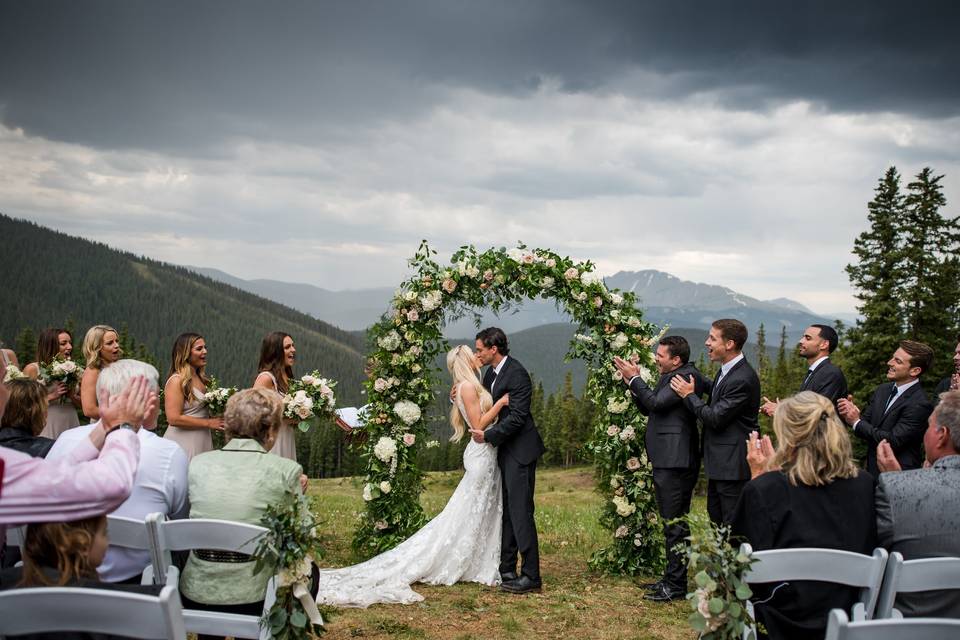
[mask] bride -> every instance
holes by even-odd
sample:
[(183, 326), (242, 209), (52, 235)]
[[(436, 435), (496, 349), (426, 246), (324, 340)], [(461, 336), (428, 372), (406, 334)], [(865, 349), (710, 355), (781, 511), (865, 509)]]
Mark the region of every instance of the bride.
[[(445, 508), (418, 532), (395, 548), (358, 565), (320, 572), (317, 603), (344, 607), (366, 607), (376, 603), (393, 603), (408, 604), (424, 599), (410, 587), (415, 582), (449, 585), (459, 582), (476, 582), (492, 586), (500, 583), (499, 564), (502, 509), (501, 478), (497, 463), (497, 452), (493, 446), (471, 440), (465, 448), (463, 457), (465, 473)], [(459, 441), (469, 428), (484, 429), (494, 422), (500, 410), (510, 402), (507, 394), (494, 405), (488, 391), (483, 388), (478, 373), (482, 366), (468, 346), (461, 345), (447, 353), (447, 365), (458, 393), (450, 417), (454, 433), (450, 441)]]

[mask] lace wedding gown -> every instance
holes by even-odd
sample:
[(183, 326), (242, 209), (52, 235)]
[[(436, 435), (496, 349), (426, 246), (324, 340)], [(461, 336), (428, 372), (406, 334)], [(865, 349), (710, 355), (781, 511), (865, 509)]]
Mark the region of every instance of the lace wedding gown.
[[(471, 440), (465, 449), (463, 458), (465, 473), (445, 508), (418, 532), (395, 548), (358, 565), (320, 572), (317, 603), (344, 607), (366, 607), (376, 603), (393, 603), (408, 604), (424, 599), (410, 587), (415, 582), (449, 585), (459, 582), (476, 582), (488, 585), (500, 584), (499, 565), (502, 505), (501, 480), (495, 447), (485, 443), (479, 444)], [(465, 421), (469, 424), (462, 401), (457, 393), (457, 403)]]

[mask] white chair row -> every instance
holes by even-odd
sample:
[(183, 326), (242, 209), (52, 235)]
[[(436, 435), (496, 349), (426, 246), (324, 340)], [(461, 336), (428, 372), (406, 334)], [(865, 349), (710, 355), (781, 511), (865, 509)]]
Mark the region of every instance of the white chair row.
[(960, 637), (960, 619), (934, 618), (921, 618), (899, 619), (894, 618), (857, 621), (850, 621), (846, 613), (840, 609), (833, 609), (829, 615), (825, 640), (902, 640), (906, 638), (910, 640), (951, 640)]
[[(151, 563), (143, 573), (142, 584), (156, 583), (165, 587), (160, 598), (163, 611), (172, 611), (186, 632), (254, 639), (269, 638), (269, 629), (261, 626), (259, 616), (224, 613), (183, 608), (178, 594), (179, 572), (172, 562), (172, 552), (205, 549), (251, 554), (256, 550), (259, 539), (268, 531), (262, 527), (228, 521), (204, 519), (166, 520), (162, 513), (147, 515), (146, 521), (108, 515), (108, 534), (111, 545), (150, 552)], [(76, 627), (71, 619), (74, 611), (83, 612), (86, 599), (111, 598), (119, 592), (58, 587), (55, 594), (49, 594), (50, 589), (13, 590), (0, 595), (17, 594), (17, 602), (28, 602), (34, 597), (46, 603), (61, 601), (56, 598), (76, 599), (79, 604), (70, 606), (63, 615), (56, 616), (63, 625), (42, 629), (32, 628), (29, 632), (73, 630), (96, 632), (99, 628)], [(20, 613), (14, 626), (8, 627), (4, 615), (0, 612), (0, 635), (28, 632), (14, 630), (28, 624), (22, 611), (13, 606), (7, 611)], [(263, 612), (268, 612), (275, 601), (277, 577), (273, 576), (268, 583)], [(20, 527), (8, 529), (8, 542), (22, 546), (24, 531)], [(144, 598), (139, 606), (157, 606), (156, 598), (134, 594), (121, 594)], [(76, 624), (98, 624), (88, 614), (76, 617)], [(174, 606), (162, 596), (171, 587), (176, 595)], [(43, 616), (29, 616), (41, 625)], [(155, 635), (146, 637), (181, 637), (176, 635)], [(83, 599), (73, 593), (81, 592)]]
[[(745, 582), (753, 584), (808, 580), (826, 582), (860, 588), (860, 596), (851, 613), (854, 624), (877, 619), (901, 618), (900, 612), (893, 607), (897, 594), (946, 589), (960, 589), (960, 558), (940, 558), (906, 561), (898, 551), (890, 555), (882, 548), (875, 549), (872, 556), (837, 550), (816, 548), (783, 549), (753, 552), (749, 544), (742, 544), (741, 551), (754, 557), (756, 561), (745, 575)], [(752, 617), (754, 613), (753, 602), (747, 602), (747, 609)], [(743, 637), (748, 637), (751, 631), (756, 635), (756, 628), (746, 629)], [(847, 612), (842, 612), (845, 624), (847, 620)], [(838, 617), (835, 626), (841, 624)]]

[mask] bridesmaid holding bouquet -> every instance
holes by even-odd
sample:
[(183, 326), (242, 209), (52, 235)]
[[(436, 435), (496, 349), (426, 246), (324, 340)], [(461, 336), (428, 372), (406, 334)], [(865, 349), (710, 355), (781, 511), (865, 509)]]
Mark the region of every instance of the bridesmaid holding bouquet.
[[(81, 407), (78, 385), (70, 386), (62, 381), (52, 380), (46, 385), (48, 408), (46, 424), (40, 436), (55, 440), (66, 430), (79, 425), (79, 419), (76, 410)], [(29, 364), (24, 369), (24, 374), (37, 381), (41, 375), (41, 367), (48, 368), (57, 360), (64, 362), (72, 362), (72, 335), (64, 328), (46, 328), (39, 334), (37, 350), (37, 361)]]
[(222, 416), (210, 416), (204, 397), (209, 381), (205, 373), (207, 361), (207, 348), (203, 337), (195, 333), (183, 333), (176, 339), (172, 352), (170, 373), (164, 389), (164, 408), (168, 424), (164, 437), (177, 443), (184, 451), (189, 459), (196, 455), (213, 449), (212, 431), (223, 431), (224, 425)]
[[(263, 338), (258, 369), (259, 372), (252, 387), (272, 390), (282, 398), (287, 392), (292, 377), (296, 351), (292, 337), (288, 334), (281, 332), (272, 332)], [(293, 429), (289, 420), (284, 420), (277, 434), (275, 443), (269, 452), (296, 461), (296, 443)]]
[(84, 338), (82, 349), (86, 364), (80, 387), (80, 395), (83, 414), (93, 421), (99, 420), (100, 416), (97, 397), (96, 384), (101, 370), (120, 359), (122, 352), (119, 341), (119, 336), (115, 329), (106, 325), (95, 325), (88, 330)]

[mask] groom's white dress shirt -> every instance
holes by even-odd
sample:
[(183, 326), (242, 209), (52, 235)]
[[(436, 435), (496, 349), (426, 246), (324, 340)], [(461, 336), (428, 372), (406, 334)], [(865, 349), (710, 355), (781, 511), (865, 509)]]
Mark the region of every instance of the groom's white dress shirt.
[(500, 372), (505, 364), (509, 356), (504, 356), (498, 364), (493, 368), (495, 377), (491, 383), (491, 387), (490, 391), (492, 395), (492, 393)]

